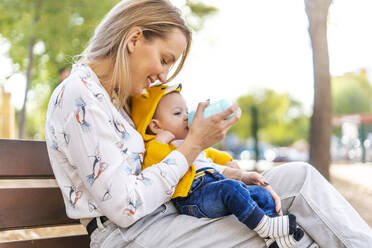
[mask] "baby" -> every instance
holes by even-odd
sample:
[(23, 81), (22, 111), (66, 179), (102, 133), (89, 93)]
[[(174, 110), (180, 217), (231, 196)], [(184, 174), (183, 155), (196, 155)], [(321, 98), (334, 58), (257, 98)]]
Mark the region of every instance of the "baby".
[[(259, 236), (265, 239), (268, 248), (291, 248), (303, 237), (303, 230), (297, 226), (295, 216), (291, 214), (284, 216), (279, 216), (275, 209), (275, 204), (271, 195), (265, 188), (257, 185), (247, 185), (241, 181), (227, 178), (223, 174), (227, 163), (231, 163), (232, 157), (224, 152), (209, 148), (202, 152), (196, 159), (172, 193), (173, 202), (179, 213), (194, 216), (200, 218), (206, 217), (215, 218), (233, 214), (250, 229), (256, 231)], [(176, 149), (177, 142), (184, 140), (189, 130), (187, 122), (188, 114), (186, 103), (180, 93), (181, 85), (169, 86), (160, 85), (147, 89), (146, 93), (141, 96), (131, 98), (132, 110), (132, 117), (137, 129), (145, 140), (146, 152), (143, 164), (143, 169), (159, 162), (172, 163), (172, 161), (163, 160), (172, 150)]]

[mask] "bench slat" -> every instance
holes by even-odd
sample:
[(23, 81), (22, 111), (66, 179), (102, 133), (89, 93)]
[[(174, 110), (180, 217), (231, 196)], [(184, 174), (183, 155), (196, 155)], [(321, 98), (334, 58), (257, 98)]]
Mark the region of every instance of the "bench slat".
[(61, 237), (42, 239), (31, 240), (15, 241), (3, 243), (0, 243), (0, 248), (67, 248), (65, 247), (72, 248), (88, 248), (89, 246), (90, 241), (88, 235), (76, 235), (78, 236)]
[(41, 178), (45, 177), (52, 178), (54, 177), (50, 164), (45, 141), (14, 140), (0, 139), (0, 177), (41, 177)]
[(19, 228), (47, 226), (75, 223), (79, 223), (79, 221), (70, 219), (66, 216), (64, 203), (62, 197), (62, 195), (59, 188), (10, 188), (8, 189), (0, 189), (0, 230), (7, 230)]

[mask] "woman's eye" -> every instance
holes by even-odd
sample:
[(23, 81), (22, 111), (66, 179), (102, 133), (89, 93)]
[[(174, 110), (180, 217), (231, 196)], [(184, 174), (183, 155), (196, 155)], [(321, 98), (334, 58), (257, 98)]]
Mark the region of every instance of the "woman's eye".
[(162, 65), (167, 65), (167, 61), (164, 59), (162, 59), (161, 62)]
[(182, 113), (180, 112), (176, 112), (175, 115), (180, 115)]

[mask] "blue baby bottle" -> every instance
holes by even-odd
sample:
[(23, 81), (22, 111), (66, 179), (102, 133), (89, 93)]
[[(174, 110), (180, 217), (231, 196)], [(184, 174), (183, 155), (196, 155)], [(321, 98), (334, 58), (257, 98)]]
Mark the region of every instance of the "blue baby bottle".
[[(218, 113), (228, 108), (233, 104), (231, 100), (226, 99), (222, 99), (218, 101), (210, 104), (205, 108), (204, 113), (204, 117), (206, 118), (213, 115)], [(196, 110), (194, 110), (190, 112), (188, 116), (188, 125), (191, 126)], [(236, 113), (232, 113), (226, 118), (229, 118), (235, 114)]]

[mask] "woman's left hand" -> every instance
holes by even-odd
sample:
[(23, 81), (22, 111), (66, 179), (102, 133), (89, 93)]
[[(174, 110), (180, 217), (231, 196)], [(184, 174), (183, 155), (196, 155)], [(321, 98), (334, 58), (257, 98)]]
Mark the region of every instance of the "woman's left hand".
[(280, 198), (277, 194), (267, 182), (265, 182), (264, 177), (260, 174), (256, 172), (243, 172), (241, 180), (244, 183), (248, 185), (252, 185), (252, 184), (264, 187), (265, 189), (269, 191), (269, 192), (272, 196), (275, 203), (277, 213), (280, 215), (283, 215), (281, 208), (281, 202)]
[(276, 212), (280, 215), (282, 216), (283, 214), (281, 207), (281, 200), (279, 196), (277, 194), (272, 188), (269, 184), (265, 184), (267, 185), (262, 187), (266, 188), (265, 189), (269, 191), (269, 192), (272, 196), (275, 203), (276, 208)]
[(248, 185), (250, 185), (254, 184), (260, 186), (264, 186), (266, 185), (264, 179), (264, 177), (260, 174), (256, 172), (248, 172), (244, 171), (243, 173), (242, 171), (242, 176), (241, 181)]

